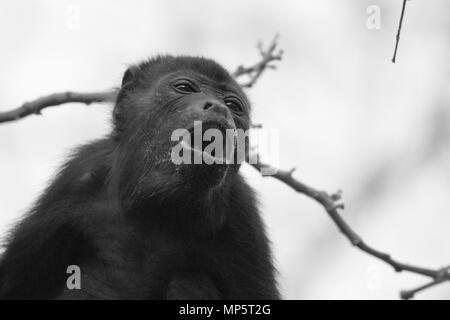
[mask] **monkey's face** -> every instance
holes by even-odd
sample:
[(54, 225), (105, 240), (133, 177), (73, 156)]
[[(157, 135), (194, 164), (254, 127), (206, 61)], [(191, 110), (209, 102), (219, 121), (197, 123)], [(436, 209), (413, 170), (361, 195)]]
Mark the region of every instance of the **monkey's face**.
[[(235, 81), (230, 78), (228, 74), (218, 77), (221, 81), (213, 79), (202, 73), (191, 69), (186, 69), (167, 73), (145, 85), (145, 83), (135, 87), (127, 94), (124, 118), (128, 122), (121, 137), (121, 143), (126, 143), (129, 154), (122, 157), (127, 161), (124, 179), (134, 181), (135, 185), (128, 192), (168, 195), (172, 192), (205, 192), (220, 185), (237, 172), (247, 153), (250, 107), (247, 98)], [(134, 149), (130, 150), (131, 145)]]
[(238, 169), (242, 160), (246, 145), (238, 145), (238, 141), (243, 141), (237, 136), (248, 130), (249, 124), (249, 106), (246, 98), (238, 86), (231, 82), (217, 82), (199, 73), (187, 70), (172, 73), (160, 78), (153, 90), (148, 93), (148, 99), (152, 101), (144, 126), (147, 130), (153, 155), (157, 157), (152, 160), (154, 169), (169, 172), (171, 178), (179, 179), (183, 184), (193, 185), (197, 190), (220, 185), (229, 174), (234, 174)]

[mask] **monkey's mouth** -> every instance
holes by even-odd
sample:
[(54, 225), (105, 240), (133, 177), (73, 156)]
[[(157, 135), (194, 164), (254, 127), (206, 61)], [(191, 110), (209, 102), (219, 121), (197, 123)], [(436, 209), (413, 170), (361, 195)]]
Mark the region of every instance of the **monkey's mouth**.
[(199, 122), (201, 121), (195, 123), (193, 127), (188, 130), (189, 136), (182, 140), (180, 143), (183, 148), (186, 152), (190, 152), (193, 156), (193, 164), (228, 164), (232, 163), (237, 143), (236, 134), (236, 129), (219, 122)]

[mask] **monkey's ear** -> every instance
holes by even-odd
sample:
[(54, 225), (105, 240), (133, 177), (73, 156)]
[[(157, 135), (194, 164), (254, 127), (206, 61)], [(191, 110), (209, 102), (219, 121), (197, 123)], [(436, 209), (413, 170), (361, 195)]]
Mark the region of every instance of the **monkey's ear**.
[(122, 78), (122, 80), (121, 87), (130, 86), (134, 81), (139, 71), (139, 68), (136, 66), (130, 66), (125, 72)]
[(137, 76), (139, 71), (139, 66), (130, 66), (125, 72), (122, 78), (121, 88), (118, 93), (116, 100), (116, 104), (113, 111), (113, 118), (115, 129), (116, 134), (119, 134), (123, 129), (125, 121), (125, 114), (123, 110), (123, 106), (122, 103), (123, 99), (127, 96), (127, 92), (133, 89), (134, 84), (135, 85)]

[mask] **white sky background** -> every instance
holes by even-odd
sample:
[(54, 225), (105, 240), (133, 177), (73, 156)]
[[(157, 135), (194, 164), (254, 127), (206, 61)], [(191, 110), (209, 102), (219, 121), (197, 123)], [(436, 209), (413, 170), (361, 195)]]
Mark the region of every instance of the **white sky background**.
[[(63, 90), (92, 91), (118, 86), (125, 66), (157, 53), (205, 55), (214, 58), (231, 70), (240, 64), (252, 64), (259, 58), (254, 44), (259, 40), (269, 41), (278, 32), (285, 55), (277, 71), (268, 71), (249, 93), (254, 106), (254, 121), (268, 128), (280, 130), (280, 166), (285, 168), (297, 167), (295, 177), (317, 188), (332, 191), (343, 189), (346, 208), (343, 214), (356, 231), (370, 244), (391, 254), (399, 260), (433, 268), (450, 265), (450, 150), (449, 62), (450, 42), (449, 2), (444, 0), (414, 0), (408, 1), (396, 65), (391, 63), (402, 0), (228, 1), (113, 1), (11, 1), (0, 0), (0, 110), (7, 110), (39, 96)], [(286, 299), (341, 298), (396, 299), (400, 289), (408, 289), (424, 283), (429, 279), (407, 274), (397, 274), (388, 266), (350, 246), (319, 205), (271, 178), (262, 178), (247, 166), (242, 171), (259, 193), (264, 216), (270, 233), (279, 270), (282, 293)], [(21, 121), (0, 125), (0, 234), (4, 234), (14, 221), (28, 209), (72, 148), (106, 134), (110, 128), (110, 106), (71, 104), (45, 110), (43, 117), (31, 116)], [(378, 5), (381, 10), (381, 30), (371, 30), (366, 27), (368, 5)], [(420, 293), (417, 298), (450, 298), (450, 283)], [(80, 29), (70, 28), (69, 13), (80, 10)]]

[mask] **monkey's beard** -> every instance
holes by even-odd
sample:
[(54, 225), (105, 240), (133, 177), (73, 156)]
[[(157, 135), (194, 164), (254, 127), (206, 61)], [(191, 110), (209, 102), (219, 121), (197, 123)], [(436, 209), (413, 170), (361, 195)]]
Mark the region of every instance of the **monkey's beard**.
[(191, 186), (193, 191), (206, 191), (221, 185), (225, 179), (229, 172), (230, 164), (233, 160), (234, 148), (231, 150), (230, 155), (220, 155), (220, 152), (207, 152), (202, 145), (201, 149), (182, 141), (180, 143), (184, 149), (183, 152), (188, 152), (193, 160), (192, 164), (183, 164), (177, 166), (177, 170), (186, 184)]

